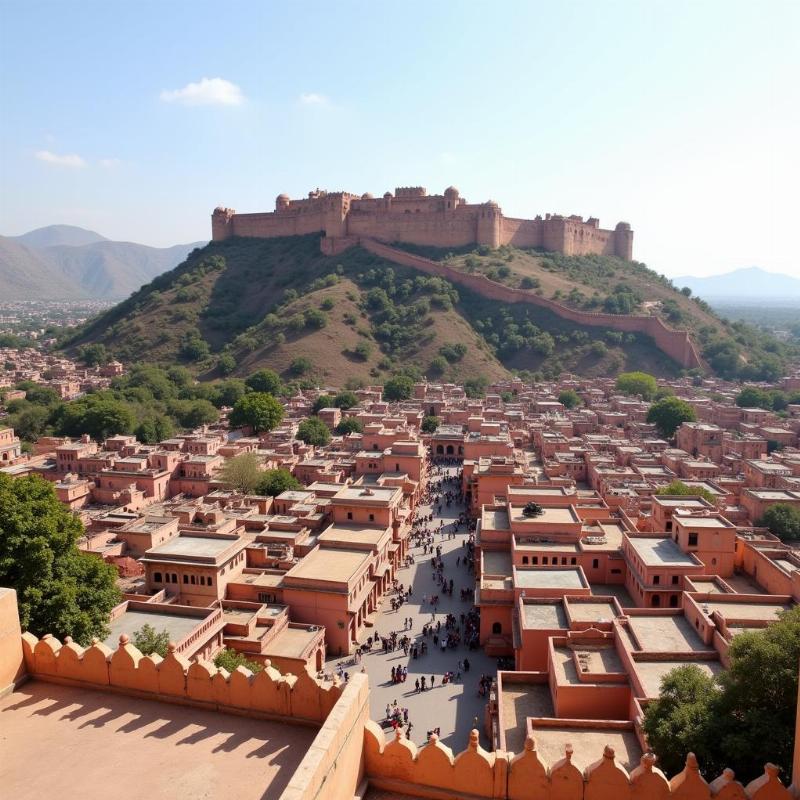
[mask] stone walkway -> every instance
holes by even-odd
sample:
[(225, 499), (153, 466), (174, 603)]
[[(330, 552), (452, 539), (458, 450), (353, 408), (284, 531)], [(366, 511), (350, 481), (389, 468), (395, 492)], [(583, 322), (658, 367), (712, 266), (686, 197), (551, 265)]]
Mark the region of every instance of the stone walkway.
[[(352, 659), (330, 659), (325, 668), (334, 672), (341, 661), (350, 673), (360, 671), (363, 665), (370, 678), (371, 696), (371, 716), (376, 722), (385, 718), (385, 706), (396, 701), (401, 708), (407, 708), (412, 726), (411, 740), (420, 745), (426, 741), (428, 731), (440, 727), (440, 740), (458, 753), (467, 746), (470, 731), (477, 715), (482, 747), (491, 748), (483, 730), (485, 699), (478, 694), (478, 681), (482, 674), (496, 675), (496, 660), (489, 658), (480, 650), (469, 651), (465, 645), (442, 653), (440, 648), (434, 646), (432, 637), (427, 637), (428, 653), (416, 659), (404, 655), (402, 648), (387, 654), (377, 650), (363, 657), (361, 664), (353, 666)], [(383, 599), (373, 632), (387, 637), (394, 630), (402, 637), (404, 618), (412, 617), (412, 630), (405, 632), (414, 640), (422, 640), (422, 625), (431, 621), (432, 606), (422, 604), (423, 596), (440, 593), (435, 620), (441, 620), (443, 630), (446, 613), (452, 613), (457, 617), (473, 608), (472, 601), (460, 601), (460, 589), (474, 587), (474, 575), (456, 564), (456, 559), (467, 552), (463, 545), (469, 535), (462, 531), (453, 540), (436, 535), (434, 545), (441, 545), (445, 576), (454, 580), (453, 596), (443, 596), (433, 578), (429, 555), (424, 555), (420, 546), (411, 549), (417, 563), (398, 571), (397, 580), (406, 586), (413, 585), (413, 597), (396, 612), (391, 610), (390, 595)], [(465, 658), (470, 661), (470, 672), (462, 675), (462, 683), (441, 684), (443, 673), (449, 670), (456, 672), (458, 661)], [(441, 517), (435, 517), (430, 529), (436, 529), (440, 518), (450, 523), (463, 509), (462, 505), (454, 504), (449, 508), (443, 507)], [(407, 666), (408, 673), (406, 683), (391, 683), (391, 667)], [(423, 675), (429, 683), (431, 675), (435, 675), (435, 689), (416, 693), (415, 680)], [(431, 506), (419, 506), (418, 515), (431, 514)], [(458, 469), (449, 467), (448, 473), (453, 476)], [(392, 728), (386, 728), (387, 738), (392, 735)], [(451, 529), (446, 523), (445, 532)]]

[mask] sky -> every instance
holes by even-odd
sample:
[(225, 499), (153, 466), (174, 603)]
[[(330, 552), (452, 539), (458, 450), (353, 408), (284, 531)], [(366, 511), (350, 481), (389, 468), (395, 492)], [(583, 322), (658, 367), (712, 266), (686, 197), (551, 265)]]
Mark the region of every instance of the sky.
[(599, 217), (602, 228), (627, 220), (635, 230), (634, 257), (668, 276), (714, 274), (754, 265), (800, 277), (800, 250), (797, 246), (800, 175), (800, 4), (794, 0), (701, 0), (572, 0), (568, 3), (511, 0), (278, 2), (152, 0), (0, 0), (0, 235), (14, 235), (56, 222), (87, 227), (111, 238), (162, 246), (210, 238), (210, 212), (219, 204), (244, 212), (272, 210), (279, 192), (302, 198), (313, 188), (379, 194), (398, 186), (421, 185), (437, 195), (453, 183), (471, 203), (494, 199), (508, 216), (530, 217), (547, 212)]

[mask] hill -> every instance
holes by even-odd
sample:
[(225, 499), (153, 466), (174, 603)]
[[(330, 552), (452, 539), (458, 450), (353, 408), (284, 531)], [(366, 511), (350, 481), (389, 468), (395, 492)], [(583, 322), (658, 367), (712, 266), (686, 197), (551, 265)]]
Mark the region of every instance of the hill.
[(702, 277), (682, 276), (673, 280), (678, 286), (688, 286), (693, 293), (711, 302), (715, 300), (736, 300), (742, 302), (757, 302), (767, 299), (785, 302), (792, 299), (800, 301), (800, 279), (783, 274), (769, 272), (757, 267), (749, 267), (714, 276)]
[(33, 248), (41, 248), (59, 245), (78, 246), (108, 240), (96, 232), (76, 226), (68, 225), (51, 225), (36, 229), (15, 237), (9, 237), (26, 246)]
[(0, 296), (7, 296), (11, 299), (117, 299), (126, 297), (156, 276), (180, 263), (193, 248), (203, 246), (202, 242), (163, 248), (156, 248), (134, 243), (111, 241), (94, 232), (73, 226), (54, 225), (35, 230), (21, 236), (3, 238), (4, 246), (0, 251)]
[(14, 239), (0, 236), (0, 299), (11, 301), (46, 299), (65, 299), (70, 300), (79, 299), (82, 295), (75, 285), (70, 283), (52, 269), (52, 265), (47, 262), (37, 253)]
[[(356, 246), (332, 258), (320, 253), (318, 235), (269, 239), (230, 238), (193, 252), (183, 264), (150, 282), (125, 301), (84, 326), (65, 345), (73, 352), (83, 345), (99, 342), (124, 361), (151, 361), (167, 365), (183, 361), (201, 377), (248, 374), (260, 366), (270, 366), (288, 378), (341, 384), (344, 378), (379, 379), (396, 369), (411, 366), (431, 377), (458, 380), (479, 376), (494, 378), (515, 370), (554, 376), (564, 369), (587, 375), (615, 374), (621, 370), (640, 369), (664, 376), (677, 374), (681, 368), (656, 348), (649, 336), (575, 324), (535, 305), (492, 301), (472, 290), (388, 261)], [(781, 347), (745, 325), (739, 328), (720, 321), (703, 302), (686, 297), (646, 267), (607, 257), (571, 257), (504, 250), (441, 255), (468, 270), (494, 270), (497, 278), (522, 285), (540, 280), (539, 289), (586, 304), (595, 285), (600, 308), (626, 302), (677, 318), (693, 330), (715, 370), (737, 372), (769, 356), (780, 373), (782, 352), (765, 353), (763, 347)], [(625, 288), (615, 285), (628, 277)]]

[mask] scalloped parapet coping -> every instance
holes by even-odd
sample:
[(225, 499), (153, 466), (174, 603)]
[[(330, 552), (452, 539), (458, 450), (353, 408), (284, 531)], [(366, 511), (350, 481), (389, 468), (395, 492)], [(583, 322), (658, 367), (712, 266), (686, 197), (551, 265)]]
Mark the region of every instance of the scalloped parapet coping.
[(763, 775), (745, 786), (734, 780), (733, 770), (725, 770), (721, 776), (709, 784), (702, 777), (696, 757), (690, 752), (683, 771), (670, 780), (655, 766), (656, 758), (651, 752), (643, 755), (638, 766), (629, 774), (616, 760), (614, 748), (606, 746), (600, 758), (581, 772), (572, 762), (572, 745), (566, 745), (564, 758), (549, 766), (537, 752), (535, 740), (528, 736), (523, 753), (515, 754), (502, 751), (488, 752), (480, 747), (477, 730), (472, 730), (466, 749), (456, 756), (433, 735), (427, 744), (418, 748), (398, 730), (391, 741), (385, 742), (383, 731), (376, 723), (370, 721), (365, 724), (364, 748), (366, 773), (370, 785), (388, 792), (434, 798), (483, 798), (500, 800), (792, 800), (793, 794), (780, 782), (777, 766), (767, 764)]
[(267, 662), (263, 671), (255, 674), (240, 666), (231, 673), (206, 661), (190, 662), (178, 653), (171, 642), (166, 658), (157, 655), (145, 656), (122, 635), (115, 651), (95, 639), (85, 649), (67, 637), (63, 644), (50, 634), (39, 638), (25, 632), (22, 636), (22, 648), (27, 672), (31, 677), (46, 681), (133, 694), (143, 697), (204, 707), (257, 717), (289, 719), (297, 723), (318, 725), (324, 722), (344, 690), (338, 679), (323, 685), (305, 671), (298, 675), (280, 673)]

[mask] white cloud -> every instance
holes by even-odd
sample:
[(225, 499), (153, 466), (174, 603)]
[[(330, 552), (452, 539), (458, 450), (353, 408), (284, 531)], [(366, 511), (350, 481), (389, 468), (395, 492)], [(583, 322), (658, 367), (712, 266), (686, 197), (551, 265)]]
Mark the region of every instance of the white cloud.
[(181, 89), (169, 90), (163, 90), (160, 95), (161, 101), (169, 103), (177, 103), (188, 106), (216, 105), (235, 106), (241, 105), (245, 99), (240, 87), (233, 83), (219, 77), (210, 79), (204, 77), (198, 82), (188, 84)]
[(101, 167), (110, 169), (120, 165), (122, 163), (120, 159), (116, 158), (104, 158), (100, 159), (99, 163)]
[(35, 153), (35, 158), (49, 164), (74, 168), (82, 168), (87, 166), (86, 161), (80, 156), (76, 154), (66, 154), (60, 155), (47, 150), (40, 150)]
[(329, 105), (329, 99), (324, 95), (313, 92), (303, 93), (299, 96), (299, 100), (302, 105), (313, 106), (325, 106)]

